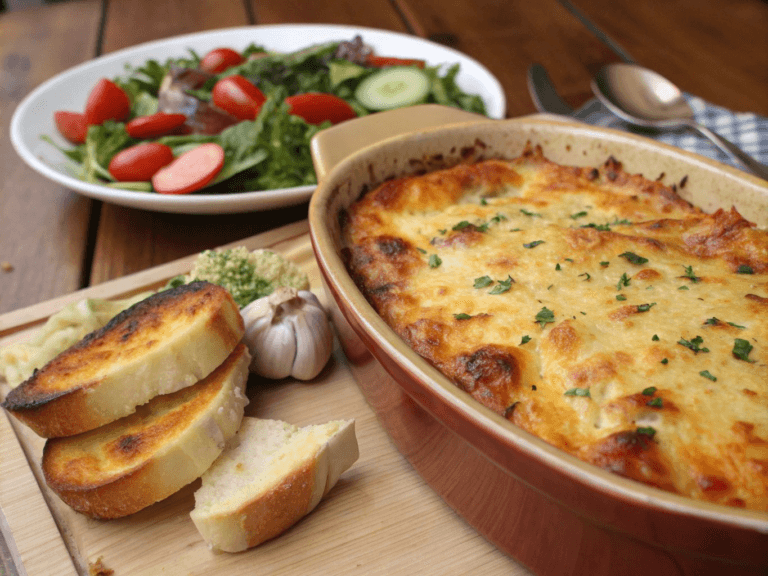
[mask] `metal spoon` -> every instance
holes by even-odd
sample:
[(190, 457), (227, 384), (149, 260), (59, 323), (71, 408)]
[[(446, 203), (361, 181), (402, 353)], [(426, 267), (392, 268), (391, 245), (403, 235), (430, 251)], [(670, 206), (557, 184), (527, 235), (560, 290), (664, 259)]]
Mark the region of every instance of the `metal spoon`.
[(667, 79), (657, 73), (634, 64), (616, 63), (603, 67), (592, 81), (591, 85), (594, 93), (614, 114), (630, 123), (641, 126), (656, 128), (670, 128), (684, 126), (699, 132), (753, 173), (760, 177), (768, 180), (768, 167), (752, 158), (731, 142), (695, 121), (692, 110), (679, 89)]

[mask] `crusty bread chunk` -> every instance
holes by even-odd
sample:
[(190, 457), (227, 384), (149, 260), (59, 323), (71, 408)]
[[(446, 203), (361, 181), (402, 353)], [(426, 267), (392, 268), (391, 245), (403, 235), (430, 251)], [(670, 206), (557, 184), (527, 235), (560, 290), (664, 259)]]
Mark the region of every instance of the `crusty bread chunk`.
[(227, 358), (244, 334), (243, 320), (230, 294), (221, 287), (203, 282), (197, 282), (155, 294), (120, 313), (104, 327), (89, 334), (85, 338), (56, 357), (8, 394), (2, 406), (44, 438), (74, 435), (88, 431), (127, 415), (157, 395), (170, 393), (195, 383), (209, 374)]
[(314, 509), (325, 494), (335, 485), (341, 474), (357, 460), (359, 454), (353, 421), (333, 421), (326, 424), (298, 428), (286, 422), (245, 417), (236, 438), (239, 444), (226, 450), (202, 477), (202, 487), (195, 492), (196, 505), (190, 516), (206, 542), (215, 550), (237, 552), (257, 545), (280, 534)]
[(170, 394), (156, 397), (130, 415), (99, 428), (76, 436), (48, 439), (44, 449), (42, 467), (46, 483), (66, 503), (77, 511), (95, 518), (117, 518), (136, 512), (171, 495), (200, 476), (220, 454), (239, 427), (248, 401), (244, 391), (247, 380), (250, 355), (244, 344), (239, 344), (222, 365), (200, 382)]

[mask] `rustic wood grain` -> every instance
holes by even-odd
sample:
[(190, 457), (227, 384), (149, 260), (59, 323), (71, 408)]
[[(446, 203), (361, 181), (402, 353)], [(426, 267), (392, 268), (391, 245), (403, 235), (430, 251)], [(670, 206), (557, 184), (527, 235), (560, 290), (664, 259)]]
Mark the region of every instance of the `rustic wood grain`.
[(8, 263), (0, 268), (0, 312), (8, 311), (72, 291), (80, 287), (91, 205), (89, 200), (43, 178), (21, 161), (11, 145), (9, 131), (11, 116), (18, 103), (33, 89), (56, 74), (93, 57), (96, 44), (101, 3), (97, 0), (79, 0), (47, 7), (43, 19), (36, 10), (0, 13), (0, 170), (0, 263)]

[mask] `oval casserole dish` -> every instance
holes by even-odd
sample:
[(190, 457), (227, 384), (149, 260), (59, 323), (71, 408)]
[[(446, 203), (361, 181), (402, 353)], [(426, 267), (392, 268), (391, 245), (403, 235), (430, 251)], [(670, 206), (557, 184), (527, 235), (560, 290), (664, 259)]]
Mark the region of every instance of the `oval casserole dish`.
[(638, 136), (538, 116), (500, 121), (477, 119), (433, 106), (423, 106), (354, 120), (319, 133), (312, 146), (320, 183), (310, 203), (309, 219), (312, 242), (330, 299), (332, 316), (359, 386), (397, 447), (426, 481), (459, 514), (490, 541), (539, 575), (594, 574), (768, 574), (768, 514), (699, 502), (622, 478), (574, 458), (515, 426), (473, 400), (404, 343), (377, 314), (356, 287), (342, 262), (339, 215), (363, 193), (390, 178), (451, 166), (472, 151), (486, 157), (516, 158), (527, 144), (540, 145), (546, 158), (565, 165), (599, 166), (611, 155), (621, 161), (626, 171), (670, 183), (688, 180), (679, 195), (706, 211), (735, 206), (744, 217), (763, 228), (768, 227), (768, 183), (722, 164)]

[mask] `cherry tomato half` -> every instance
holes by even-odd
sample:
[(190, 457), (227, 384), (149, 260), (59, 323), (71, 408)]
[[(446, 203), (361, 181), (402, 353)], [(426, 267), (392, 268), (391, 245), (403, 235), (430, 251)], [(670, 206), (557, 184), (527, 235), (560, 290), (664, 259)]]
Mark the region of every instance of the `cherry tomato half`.
[(212, 93), (212, 101), (217, 107), (242, 120), (254, 120), (266, 98), (259, 88), (240, 75), (232, 75), (219, 80), (214, 86)]
[(224, 149), (216, 143), (205, 143), (181, 155), (171, 163), (160, 170), (152, 177), (152, 183), (156, 192), (163, 194), (186, 194), (203, 188), (213, 180), (223, 167), (225, 159)]
[(81, 144), (85, 142), (87, 133), (88, 126), (84, 114), (75, 112), (65, 111), (56, 111), (54, 114), (54, 120), (57, 128), (64, 138), (75, 144)]
[(289, 113), (302, 117), (307, 122), (311, 124), (319, 124), (325, 121), (329, 120), (334, 124), (357, 117), (355, 112), (346, 101), (334, 95), (325, 93), (306, 93), (288, 97), (284, 100), (290, 105)]
[(124, 120), (129, 115), (131, 106), (129, 98), (125, 92), (113, 82), (105, 78), (101, 78), (91, 91), (88, 97), (85, 108), (85, 118), (88, 125), (98, 125), (109, 119), (120, 121)]
[(157, 143), (141, 143), (118, 152), (110, 161), (108, 169), (111, 175), (117, 180), (122, 182), (129, 181), (141, 182), (148, 181), (162, 168), (171, 163), (174, 159), (173, 153), (170, 147)]
[(366, 62), (369, 66), (378, 67), (380, 68), (390, 66), (409, 66), (414, 65), (423, 69), (427, 63), (423, 60), (417, 59), (411, 59), (392, 57), (368, 56)]
[(217, 74), (227, 69), (227, 68), (241, 64), (244, 60), (242, 56), (237, 52), (229, 48), (218, 48), (209, 52), (201, 59), (199, 68), (204, 71), (213, 74)]
[(132, 138), (143, 139), (157, 138), (171, 133), (184, 124), (187, 118), (185, 114), (171, 114), (159, 112), (151, 115), (137, 117), (127, 123), (125, 127), (126, 131)]

